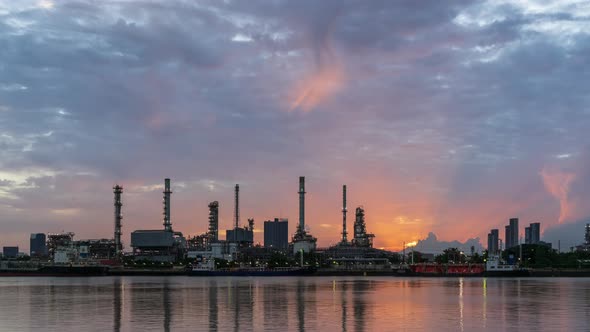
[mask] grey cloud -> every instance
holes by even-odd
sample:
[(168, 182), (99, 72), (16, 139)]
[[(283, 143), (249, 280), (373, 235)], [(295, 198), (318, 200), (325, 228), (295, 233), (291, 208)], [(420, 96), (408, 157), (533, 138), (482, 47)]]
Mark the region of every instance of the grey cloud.
[[(588, 56), (590, 38), (584, 32), (568, 36), (570, 43), (566, 45), (537, 31), (522, 29), (532, 22), (557, 20), (580, 21), (567, 13), (538, 16), (528, 15), (511, 6), (498, 9), (505, 19), (481, 27), (461, 26), (453, 21), (461, 13), (482, 11), (481, 1), (369, 1), (338, 1), (142, 2), (73, 2), (58, 3), (51, 12), (31, 10), (6, 15), (0, 25), (0, 83), (28, 86), (27, 90), (1, 91), (0, 132), (14, 137), (14, 141), (0, 140), (0, 166), (5, 173), (37, 166), (72, 175), (81, 170), (96, 174), (96, 178), (75, 178), (88, 186), (98, 186), (121, 179), (151, 184), (166, 176), (189, 182), (204, 179), (220, 182), (247, 178), (252, 184), (306, 173), (333, 183), (335, 175), (361, 177), (378, 169), (402, 191), (419, 190), (401, 180), (438, 173), (437, 182), (422, 184), (424, 191), (443, 189), (448, 193), (437, 205), (451, 207), (438, 210), (436, 226), (451, 218), (457, 224), (463, 222), (462, 203), (469, 198), (473, 207), (491, 200), (522, 203), (509, 212), (550, 219), (555, 209), (537, 174), (553, 155), (581, 149), (588, 126)], [(335, 97), (308, 113), (285, 112), (290, 90), (298, 79), (327, 61), (338, 61), (349, 79)], [(74, 201), (51, 190), (51, 185), (74, 192), (80, 189), (58, 175), (52, 179), (34, 179), (30, 184), (44, 189), (16, 191), (22, 207), (33, 204), (56, 208), (77, 206), (99, 210), (90, 192)], [(489, 226), (504, 222), (507, 212), (494, 208), (476, 231), (485, 234)], [(35, 24), (21, 30), (6, 24), (6, 18), (30, 19)], [(236, 43), (230, 41), (238, 32), (252, 37), (252, 42)], [(572, 188), (572, 193), (584, 198), (583, 180)], [(498, 51), (498, 58), (481, 62)], [(50, 137), (33, 136), (53, 131)], [(53, 196), (43, 204), (42, 195)], [(59, 115), (56, 110), (62, 108), (68, 113)], [(527, 192), (537, 192), (529, 201)], [(22, 151), (31, 142), (32, 150)]]
[(413, 248), (416, 250), (425, 253), (432, 253), (437, 254), (442, 253), (445, 249), (452, 248), (457, 248), (462, 251), (466, 253), (471, 253), (471, 246), (475, 247), (474, 248), (475, 252), (481, 253), (483, 249), (479, 238), (472, 238), (468, 239), (464, 242), (456, 241), (440, 241), (434, 233), (430, 232), (426, 238), (418, 240), (416, 246)]

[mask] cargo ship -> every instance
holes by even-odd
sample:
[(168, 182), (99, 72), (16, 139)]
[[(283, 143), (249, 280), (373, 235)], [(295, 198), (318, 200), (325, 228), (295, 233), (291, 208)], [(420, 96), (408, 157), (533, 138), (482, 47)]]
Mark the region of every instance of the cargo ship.
[(315, 269), (311, 267), (278, 267), (274, 268), (260, 267), (248, 267), (226, 268), (216, 268), (211, 264), (200, 264), (196, 266), (189, 268), (187, 272), (189, 276), (226, 276), (249, 277), (263, 277), (267, 276), (271, 277), (284, 276), (297, 276), (310, 275), (315, 273)]
[(70, 276), (74, 277), (79, 276), (103, 276), (108, 274), (109, 270), (109, 266), (93, 265), (51, 264), (37, 264), (26, 262), (3, 262), (0, 265), (0, 277), (5, 276)]
[(426, 263), (419, 264), (413, 264), (409, 266), (409, 271), (408, 275), (413, 276), (449, 277), (453, 277), (455, 276), (459, 277), (482, 276), (484, 275), (485, 269), (483, 264), (448, 264)]
[(486, 264), (453, 263), (449, 264), (425, 263), (410, 265), (406, 275), (413, 276), (448, 277), (523, 277), (530, 276), (530, 272), (528, 269), (519, 267), (516, 265), (503, 264), (499, 256), (492, 256), (487, 259)]

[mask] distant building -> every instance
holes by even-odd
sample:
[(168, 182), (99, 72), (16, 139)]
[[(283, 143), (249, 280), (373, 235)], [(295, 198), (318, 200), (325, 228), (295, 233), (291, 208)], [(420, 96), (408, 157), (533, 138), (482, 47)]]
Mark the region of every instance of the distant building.
[(532, 223), (530, 224), (531, 234), (531, 243), (533, 244), (537, 244), (541, 241), (540, 238), (540, 223)]
[(505, 234), (504, 249), (511, 248), (511, 230), (510, 225), (506, 225), (505, 228)]
[(186, 241), (182, 234), (182, 233), (165, 230), (136, 230), (131, 233), (131, 246), (133, 249), (133, 255), (136, 260), (145, 260), (165, 262), (172, 262), (179, 258), (182, 258), (186, 245)]
[(30, 256), (33, 257), (40, 257), (47, 256), (48, 252), (47, 253), (46, 236), (44, 233), (32, 233), (30, 236)]
[(288, 219), (283, 219), (275, 218), (274, 221), (269, 220), (264, 222), (264, 247), (269, 248), (284, 249), (288, 248), (289, 233), (288, 235)]
[(519, 245), (519, 219), (517, 218), (511, 218), (509, 221), (510, 230), (511, 236), (511, 247), (514, 247)]
[(578, 251), (582, 251), (586, 252), (590, 251), (590, 224), (587, 223), (585, 226), (585, 233), (584, 240), (585, 240), (583, 244), (576, 246), (576, 250)]
[(239, 227), (231, 230), (226, 230), (226, 241), (230, 242), (234, 242), (248, 244), (252, 244), (253, 242), (253, 230), (249, 230), (249, 229), (245, 227), (243, 228)]
[(492, 229), (488, 235), (488, 254), (493, 255), (493, 254), (497, 254), (499, 250), (499, 230), (497, 229)]
[(540, 223), (532, 223), (528, 226), (530, 227), (525, 227), (525, 244), (538, 244), (540, 241)]
[(509, 223), (510, 224), (505, 226), (505, 249), (509, 249), (511, 248), (519, 245), (519, 222), (518, 218), (513, 218), (509, 219)]
[(4, 247), (3, 248), (3, 254), (4, 258), (14, 258), (18, 257), (19, 251), (19, 247), (17, 246), (6, 246)]

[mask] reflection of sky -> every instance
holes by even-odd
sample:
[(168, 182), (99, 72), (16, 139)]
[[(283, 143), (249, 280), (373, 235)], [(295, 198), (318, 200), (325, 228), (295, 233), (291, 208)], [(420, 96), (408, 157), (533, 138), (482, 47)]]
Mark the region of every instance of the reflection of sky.
[[(222, 228), (231, 226), (232, 185), (242, 184), (242, 216), (255, 218), (260, 229), (264, 220), (280, 216), (290, 217), (292, 233), (297, 219), (296, 177), (307, 175), (307, 221), (322, 246), (339, 240), (340, 185), (349, 185), (349, 208), (365, 206), (369, 231), (376, 234), (375, 246), (401, 249), (402, 243), (424, 239), (431, 230), (442, 240), (484, 239), (490, 228), (502, 228), (510, 216), (519, 216), (523, 225), (540, 220), (544, 229), (589, 218), (590, 158), (585, 138), (589, 122), (588, 56), (590, 6), (580, 1), (461, 1), (455, 5), (434, 1), (418, 3), (313, 1), (279, 2), (268, 5), (267, 1), (183, 3), (169, 1), (139, 5), (131, 2), (29, 1), (0, 3), (0, 194), (0, 244), (28, 247), (28, 232), (74, 231), (78, 238), (112, 237), (112, 184), (124, 184), (124, 231), (159, 227), (162, 178), (171, 176), (174, 190), (172, 220), (176, 229), (192, 234), (206, 231), (207, 202), (220, 200)], [(560, 238), (568, 247), (582, 240), (573, 230)]]
[(464, 278), (360, 278), (279, 278), (227, 278), (215, 280), (208, 278), (139, 278), (100, 278), (89, 283), (88, 279), (72, 278), (65, 279), (29, 278), (22, 280), (7, 278), (0, 286), (0, 295), (3, 300), (0, 304), (0, 331), (29, 330), (41, 329), (45, 330), (76, 331), (90, 320), (94, 329), (119, 331), (142, 330), (161, 330), (258, 331), (265, 330), (298, 331), (302, 330), (345, 331), (432, 330), (454, 331), (563, 330), (585, 330), (590, 322), (586, 314), (590, 291), (588, 279), (536, 279)]

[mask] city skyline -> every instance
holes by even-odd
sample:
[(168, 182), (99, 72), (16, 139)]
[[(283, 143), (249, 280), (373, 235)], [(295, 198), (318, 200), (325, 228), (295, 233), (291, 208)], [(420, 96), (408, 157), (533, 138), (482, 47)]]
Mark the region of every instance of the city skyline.
[[(403, 252), (408, 249), (431, 253), (439, 253), (448, 248), (459, 248), (466, 252), (470, 250), (480, 253), (490, 248), (491, 239), (489, 234), (486, 242), (476, 238), (469, 238), (463, 243), (457, 240), (445, 241), (439, 241), (434, 233), (430, 232), (426, 238), (410, 242), (404, 241), (400, 248), (392, 248), (380, 247), (380, 249)], [(528, 226), (518, 227), (518, 218), (509, 218), (509, 223), (506, 227), (506, 233), (503, 246), (502, 239), (498, 237), (498, 229), (492, 229), (491, 232), (496, 232), (495, 248), (502, 249), (507, 249), (520, 244), (538, 243), (540, 239), (540, 223), (532, 223)], [(259, 233), (258, 238), (254, 237), (252, 244), (268, 247), (267, 240), (273, 241), (277, 231), (273, 230), (267, 239), (266, 232), (256, 228), (253, 219), (248, 218), (248, 223), (240, 223), (238, 203), (239, 195), (239, 183), (234, 188), (232, 221), (231, 226), (227, 227), (225, 233), (219, 228), (215, 233), (215, 238), (225, 241), (235, 241), (235, 237), (227, 232), (236, 232), (238, 228), (250, 229), (253, 233)], [(120, 250), (121, 235), (126, 238), (121, 229), (121, 220), (123, 215), (122, 202), (124, 187), (117, 184), (113, 187), (114, 195), (114, 237), (111, 239), (117, 248), (116, 252)], [(162, 188), (164, 196), (163, 205), (164, 209), (163, 222), (164, 230), (181, 234), (183, 230), (173, 227), (171, 220), (171, 183), (170, 178), (165, 178), (165, 184)], [(219, 201), (213, 201), (208, 204), (209, 210), (207, 230), (197, 233), (183, 234), (187, 237), (204, 236), (211, 233), (211, 206), (215, 206), (215, 216), (219, 219)], [(281, 220), (287, 225), (289, 218), (266, 218), (261, 221), (265, 230), (268, 223), (275, 224)], [(290, 235), (288, 225), (284, 229), (284, 240), (290, 242), (289, 238), (298, 233), (299, 228), (298, 223), (291, 227), (294, 232)], [(347, 210), (345, 195), (341, 212), (345, 215)], [(75, 237), (74, 232), (64, 232), (48, 232), (47, 234), (68, 233)], [(31, 240), (38, 235), (45, 236), (45, 233), (31, 233)], [(327, 246), (333, 246), (346, 241), (341, 240), (337, 242), (330, 242)], [(344, 219), (341, 231), (345, 231), (348, 223)], [(126, 246), (125, 252), (131, 253), (132, 244)], [(356, 210), (361, 210), (364, 216), (364, 210), (361, 204)], [(532, 232), (527, 235), (520, 233), (521, 228), (526, 232)], [(346, 185), (343, 185), (343, 196), (346, 192)], [(307, 193), (300, 188), (298, 194)], [(305, 177), (300, 177), (300, 186)], [(309, 223), (304, 228), (309, 231)], [(530, 231), (532, 227), (536, 227), (534, 231)], [(354, 219), (351, 223), (354, 229)], [(31, 241), (31, 256), (33, 250)], [(215, 224), (220, 227), (218, 220)], [(223, 233), (226, 236), (218, 236)], [(136, 231), (131, 229), (130, 233)], [(260, 241), (262, 236), (264, 240)], [(498, 247), (498, 238), (500, 242)], [(21, 249), (22, 247), (14, 246)]]
[(590, 220), (590, 158), (586, 132), (590, 125), (589, 75), (590, 5), (582, 1), (524, 1), (388, 2), (300, 1), (194, 2), (172, 1), (148, 3), (32, 0), (0, 3), (0, 97), (0, 245), (27, 248), (30, 233), (75, 232), (77, 238), (113, 238), (112, 186), (123, 185), (123, 243), (128, 250), (131, 230), (161, 227), (162, 178), (172, 178), (172, 225), (188, 235), (207, 231), (208, 203), (219, 200), (219, 230), (232, 228), (233, 186), (239, 182), (241, 222), (255, 218), (256, 242), (262, 242), (263, 221), (284, 217), (290, 219), (289, 234), (293, 235), (298, 214), (296, 180), (302, 174), (307, 178), (306, 222), (321, 247), (341, 240), (342, 184), (348, 185), (348, 212), (361, 205), (365, 208), (367, 227), (375, 236), (375, 247), (400, 251), (402, 244), (422, 240), (465, 242), (476, 237), (485, 249), (489, 229), (503, 230), (510, 217), (520, 218), (519, 235), (529, 223), (541, 222), (541, 237), (565, 248), (581, 243), (581, 226)]

